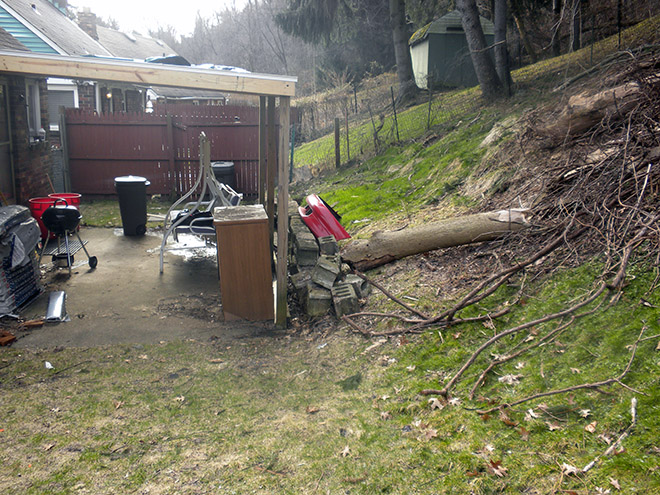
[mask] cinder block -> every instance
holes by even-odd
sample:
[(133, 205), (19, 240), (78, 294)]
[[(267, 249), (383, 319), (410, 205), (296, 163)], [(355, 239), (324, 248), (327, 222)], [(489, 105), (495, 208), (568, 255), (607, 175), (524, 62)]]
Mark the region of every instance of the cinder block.
[(317, 239), (319, 245), (321, 255), (335, 255), (339, 252), (337, 242), (334, 237), (335, 236), (329, 235), (331, 236), (324, 236)]
[(353, 274), (350, 274), (345, 276), (344, 282), (352, 286), (353, 287), (358, 298), (364, 298), (370, 293), (371, 289), (371, 285), (365, 280)]
[(333, 287), (331, 291), (335, 312), (337, 317), (358, 312), (359, 306), (358, 298), (352, 285), (344, 283), (342, 283)]
[(311, 270), (304, 270), (290, 276), (291, 281), (297, 295), (300, 301), (304, 301), (307, 296), (309, 290), (309, 286), (311, 282)]
[(339, 275), (340, 271), (339, 263), (337, 261), (334, 257), (324, 256), (318, 257), (318, 259), (312, 273), (312, 281), (327, 289), (332, 289), (333, 286)]
[(305, 307), (308, 315), (314, 317), (326, 315), (329, 310), (332, 303), (332, 296), (330, 291), (322, 287), (311, 284), (307, 295)]
[(296, 236), (295, 249), (295, 255), (300, 266), (313, 266), (316, 264), (319, 254), (318, 245), (314, 236), (310, 233), (306, 234), (300, 234)]

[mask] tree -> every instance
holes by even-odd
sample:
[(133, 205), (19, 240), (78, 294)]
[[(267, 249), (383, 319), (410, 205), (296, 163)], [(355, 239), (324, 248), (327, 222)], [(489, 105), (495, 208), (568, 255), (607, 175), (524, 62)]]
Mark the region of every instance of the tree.
[(415, 83), (410, 52), (408, 44), (409, 34), (407, 30), (405, 16), (405, 0), (390, 0), (390, 18), (397, 71), (397, 77), (399, 84), (398, 95), (397, 99), (401, 102), (405, 102), (413, 98), (417, 91), (417, 87)]
[(494, 0), (494, 43), (495, 65), (497, 74), (507, 96), (511, 95), (512, 80), (510, 73), (510, 67), (507, 46), (506, 29), (507, 31), (507, 0)]
[(456, 6), (461, 15), (462, 23), (466, 36), (468, 45), (476, 74), (484, 97), (489, 100), (497, 97), (501, 95), (503, 90), (503, 86), (496, 71), (494, 63), (489, 54), (489, 49), (486, 43), (479, 17), (479, 13), (476, 4), (475, 0), (456, 0)]

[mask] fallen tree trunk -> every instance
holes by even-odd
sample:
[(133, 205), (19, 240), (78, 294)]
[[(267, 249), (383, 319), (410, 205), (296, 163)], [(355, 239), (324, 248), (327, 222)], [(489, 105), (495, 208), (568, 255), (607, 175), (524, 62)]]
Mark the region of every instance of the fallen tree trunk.
[(390, 232), (375, 232), (369, 240), (355, 240), (343, 248), (341, 255), (342, 259), (362, 271), (368, 270), (414, 254), (422, 253), (437, 249), (496, 239), (506, 233), (520, 230), (530, 225), (524, 215), (525, 209), (512, 209), (482, 213), (447, 219), (417, 227)]

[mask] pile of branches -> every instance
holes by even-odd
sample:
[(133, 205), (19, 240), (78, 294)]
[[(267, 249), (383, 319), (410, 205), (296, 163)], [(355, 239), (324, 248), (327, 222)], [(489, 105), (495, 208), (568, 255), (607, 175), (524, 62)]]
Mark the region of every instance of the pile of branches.
[[(574, 136), (568, 134), (559, 148), (546, 152), (562, 158), (561, 162), (549, 163), (526, 172), (530, 183), (541, 184), (533, 208), (538, 226), (532, 232), (518, 233), (511, 239), (541, 247), (524, 259), (488, 277), (474, 287), (458, 302), (436, 315), (428, 315), (411, 307), (391, 294), (375, 281), (369, 281), (409, 313), (361, 313), (345, 316), (344, 320), (356, 331), (368, 336), (420, 333), (430, 328), (442, 328), (466, 322), (495, 320), (511, 311), (517, 301), (493, 308), (476, 317), (460, 318), (461, 311), (478, 303), (487, 304), (485, 300), (502, 286), (518, 277), (518, 301), (523, 294), (525, 277), (543, 270), (552, 271), (566, 255), (579, 254), (584, 258), (600, 253), (603, 263), (602, 270), (582, 297), (572, 301), (568, 307), (495, 333), (478, 347), (440, 389), (424, 390), (423, 394), (447, 397), (477, 361), (483, 368), (472, 385), (470, 395), (471, 399), (489, 374), (497, 367), (554, 340), (577, 320), (615, 303), (619, 299), (632, 256), (659, 267), (660, 261), (660, 129), (660, 60), (646, 58), (625, 74), (628, 82), (634, 81), (640, 88), (635, 104), (618, 114), (608, 114), (587, 132)], [(392, 330), (372, 331), (360, 323), (363, 318), (396, 318), (401, 324)], [(485, 351), (506, 337), (514, 337), (512, 347), (484, 364), (479, 358)], [(620, 382), (630, 368), (630, 361), (623, 374), (609, 380), (576, 388), (596, 388)], [(543, 146), (525, 151), (539, 160)], [(567, 392), (563, 390), (540, 395)], [(526, 146), (534, 146), (528, 139)]]

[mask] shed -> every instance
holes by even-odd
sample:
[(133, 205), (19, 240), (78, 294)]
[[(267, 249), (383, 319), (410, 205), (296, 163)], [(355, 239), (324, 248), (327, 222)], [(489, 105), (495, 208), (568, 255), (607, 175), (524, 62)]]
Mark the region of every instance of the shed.
[[(423, 89), (427, 89), (430, 81), (432, 87), (445, 86), (469, 87), (478, 84), (461, 19), (460, 13), (455, 10), (421, 28), (413, 34), (409, 41), (413, 70), (417, 86)], [(494, 24), (484, 17), (480, 17), (482, 28), (488, 45), (492, 45), (494, 41)]]

